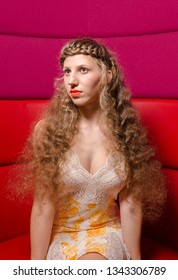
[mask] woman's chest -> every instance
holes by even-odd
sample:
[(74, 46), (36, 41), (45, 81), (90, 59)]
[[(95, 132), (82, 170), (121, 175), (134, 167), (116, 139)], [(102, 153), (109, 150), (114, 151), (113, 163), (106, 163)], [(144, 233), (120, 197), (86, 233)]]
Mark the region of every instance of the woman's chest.
[[(125, 181), (125, 175), (124, 162), (120, 162), (116, 167), (113, 164), (111, 155), (108, 155), (103, 166), (99, 169), (93, 174), (89, 173), (81, 164), (78, 155), (74, 151), (70, 150), (68, 154), (67, 160), (65, 164), (63, 176), (64, 188), (64, 193), (68, 194), (73, 192), (74, 197), (83, 201), (96, 201), (105, 199), (107, 197), (113, 196), (117, 196), (118, 192), (123, 188)], [(120, 176), (115, 172), (118, 167), (120, 171)]]
[(82, 167), (92, 175), (96, 173), (105, 163), (107, 159), (107, 157), (109, 153), (109, 140), (100, 132), (87, 132), (85, 133), (80, 133), (75, 141), (72, 145), (72, 150), (75, 152)]

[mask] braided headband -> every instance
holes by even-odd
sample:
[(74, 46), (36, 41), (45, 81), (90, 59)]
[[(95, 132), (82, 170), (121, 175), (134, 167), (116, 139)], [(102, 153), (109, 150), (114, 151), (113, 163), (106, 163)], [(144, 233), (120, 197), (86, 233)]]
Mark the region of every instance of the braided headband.
[(90, 55), (90, 56), (102, 61), (107, 67), (109, 69), (113, 68), (112, 67), (112, 63), (111, 56), (106, 47), (92, 39), (85, 38), (87, 39), (79, 39), (71, 42), (66, 45), (62, 50), (60, 59), (60, 63), (62, 67), (66, 58), (66, 57), (75, 55), (79, 54)]

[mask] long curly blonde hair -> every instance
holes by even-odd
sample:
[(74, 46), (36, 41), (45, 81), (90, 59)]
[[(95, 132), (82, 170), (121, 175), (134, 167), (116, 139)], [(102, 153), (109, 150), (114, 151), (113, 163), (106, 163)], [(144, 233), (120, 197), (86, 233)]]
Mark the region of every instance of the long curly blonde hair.
[[(165, 196), (164, 179), (161, 170), (161, 165), (155, 158), (155, 152), (148, 140), (146, 131), (141, 124), (137, 113), (133, 107), (130, 100), (131, 95), (129, 90), (125, 84), (122, 72), (113, 53), (101, 43), (90, 38), (81, 38), (70, 42), (65, 45), (61, 52), (59, 61), (62, 68), (65, 60), (68, 56), (73, 56), (79, 54), (89, 55), (95, 59), (102, 71), (100, 101), (101, 112), (100, 125), (106, 124), (112, 144), (110, 148), (112, 153), (115, 155), (115, 161), (119, 160), (121, 153), (124, 157), (126, 163), (125, 167), (127, 176), (126, 180), (128, 193), (133, 192), (135, 196), (135, 202), (142, 202), (144, 217), (152, 221), (158, 217), (165, 200)], [(71, 144), (74, 137), (79, 132), (79, 125), (80, 115), (77, 107), (72, 101), (67, 93), (63, 83), (63, 78), (56, 79), (55, 86), (55, 91), (47, 110), (43, 116), (41, 122), (36, 125), (29, 142), (28, 148), (25, 152), (27, 158), (26, 165), (30, 171), (26, 173), (25, 177), (26, 186), (36, 185), (36, 193), (40, 195), (46, 191), (50, 193), (52, 197), (56, 197), (56, 192), (60, 191), (60, 185), (62, 185), (62, 170), (65, 163), (67, 151), (71, 148)], [(106, 81), (107, 70), (112, 71), (112, 79), (109, 85)], [(31, 177), (31, 184), (28, 182)]]

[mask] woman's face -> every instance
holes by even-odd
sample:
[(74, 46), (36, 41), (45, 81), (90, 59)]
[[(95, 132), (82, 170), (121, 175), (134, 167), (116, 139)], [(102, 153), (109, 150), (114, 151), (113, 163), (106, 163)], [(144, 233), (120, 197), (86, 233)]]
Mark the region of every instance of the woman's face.
[(94, 103), (99, 102), (100, 86), (100, 82), (102, 74), (100, 68), (95, 59), (88, 55), (79, 54), (79, 55), (70, 56), (65, 59), (63, 68), (64, 74), (64, 85), (66, 89), (68, 94), (71, 98), (75, 105), (82, 106)]

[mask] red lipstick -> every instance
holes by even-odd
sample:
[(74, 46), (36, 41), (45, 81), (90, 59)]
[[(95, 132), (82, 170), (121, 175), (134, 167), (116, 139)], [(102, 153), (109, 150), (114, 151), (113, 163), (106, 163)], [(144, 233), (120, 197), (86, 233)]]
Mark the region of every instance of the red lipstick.
[(71, 95), (74, 97), (78, 97), (80, 94), (82, 92), (74, 89), (70, 91)]

